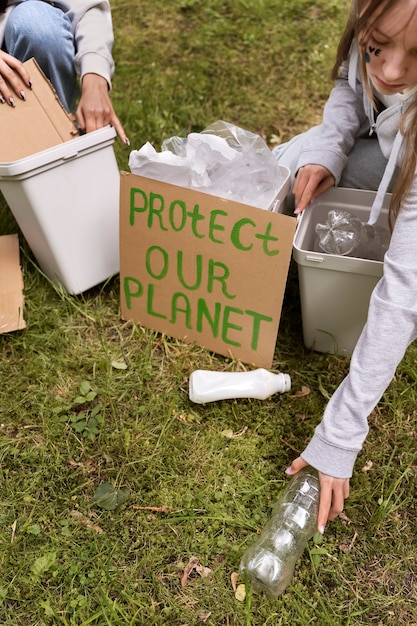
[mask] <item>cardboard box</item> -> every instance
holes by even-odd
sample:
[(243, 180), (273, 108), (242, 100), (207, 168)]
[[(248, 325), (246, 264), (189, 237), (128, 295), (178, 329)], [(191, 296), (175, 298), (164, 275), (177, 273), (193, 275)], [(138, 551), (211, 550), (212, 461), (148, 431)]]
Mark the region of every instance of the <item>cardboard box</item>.
[(0, 163), (0, 188), (25, 238), (42, 270), (52, 281), (61, 284), (68, 293), (78, 294), (102, 282), (119, 271), (119, 191), (120, 175), (112, 145), (116, 135), (114, 128), (108, 126), (13, 162)]
[[(315, 228), (316, 224), (326, 221), (329, 209), (346, 210), (357, 216), (363, 221), (367, 221), (375, 193), (370, 191), (336, 188), (325, 193), (312, 205), (304, 211), (299, 223), (294, 241), (293, 256), (298, 266), (303, 333), (305, 347), (321, 352), (350, 356), (356, 344), (367, 318), (370, 297), (373, 290), (383, 273), (383, 262), (377, 261), (317, 252)], [(383, 210), (377, 225), (386, 228), (390, 194), (386, 195)]]
[(25, 328), (25, 322), (23, 318), (23, 279), (20, 266), (19, 253), (19, 246), (18, 235), (14, 234), (10, 235), (5, 235), (0, 237), (0, 334)]
[(261, 367), (269, 368), (272, 363), (296, 224), (294, 218), (132, 174), (122, 173), (120, 202), (121, 298), (122, 317), (189, 343), (195, 343), (215, 352)]
[(16, 106), (12, 107), (8, 105), (1, 106), (0, 127), (0, 163), (12, 162), (49, 148), (63, 142), (68, 141), (79, 135), (73, 116), (69, 115), (62, 106), (52, 85), (46, 78), (34, 59), (29, 59), (24, 65), (32, 79), (32, 89), (25, 88), (26, 102), (15, 97)]

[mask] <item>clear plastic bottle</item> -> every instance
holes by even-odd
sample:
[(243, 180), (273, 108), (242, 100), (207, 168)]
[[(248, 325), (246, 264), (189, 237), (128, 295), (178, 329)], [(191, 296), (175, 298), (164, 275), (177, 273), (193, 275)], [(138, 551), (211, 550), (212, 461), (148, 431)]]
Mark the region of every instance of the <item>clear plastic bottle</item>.
[(315, 228), (318, 239), (317, 251), (323, 251), (330, 254), (336, 254), (346, 256), (351, 256), (373, 260), (382, 261), (385, 253), (389, 245), (389, 234), (388, 230), (362, 222), (358, 217), (346, 211), (338, 210), (329, 210), (326, 222), (318, 223)]
[(273, 510), (272, 516), (265, 526), (257, 540), (245, 551), (240, 564), (240, 572), (243, 576), (245, 571), (254, 591), (263, 592), (275, 598), (283, 593), (291, 581), (296, 561), (300, 557), (306, 546), (317, 530), (317, 523), (319, 500), (319, 478), (314, 469), (308, 466), (292, 477), (290, 482), (278, 500)]
[(191, 375), (189, 381), (189, 399), (195, 403), (203, 403), (226, 399), (237, 398), (249, 398), (264, 399), (276, 393), (283, 393), (291, 390), (291, 379), (289, 375), (281, 373), (276, 374), (267, 370), (259, 367), (258, 369), (246, 372), (227, 372), (203, 370), (195, 370)]

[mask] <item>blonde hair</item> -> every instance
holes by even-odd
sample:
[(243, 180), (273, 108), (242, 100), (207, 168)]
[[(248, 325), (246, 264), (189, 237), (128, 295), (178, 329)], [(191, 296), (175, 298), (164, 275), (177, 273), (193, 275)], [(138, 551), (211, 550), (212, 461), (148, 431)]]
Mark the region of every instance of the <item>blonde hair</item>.
[[(377, 21), (397, 5), (402, 0), (352, 0), (351, 10), (337, 50), (336, 60), (332, 72), (332, 78), (335, 79), (339, 76), (341, 64), (347, 59), (351, 45), (354, 40), (357, 42), (361, 58), (361, 70), (364, 84), (372, 101), (373, 97), (368, 80), (365, 59), (365, 46), (370, 33)], [(402, 162), (394, 188), (388, 216), (391, 228), (400, 209), (403, 196), (410, 190), (417, 166), (417, 98), (415, 98), (402, 117), (399, 128), (404, 138), (404, 148)]]

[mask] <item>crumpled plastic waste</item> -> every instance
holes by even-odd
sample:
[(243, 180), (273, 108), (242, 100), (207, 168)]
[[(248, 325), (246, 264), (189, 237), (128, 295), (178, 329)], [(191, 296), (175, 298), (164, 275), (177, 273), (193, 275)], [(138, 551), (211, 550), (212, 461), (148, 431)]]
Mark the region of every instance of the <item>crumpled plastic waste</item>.
[(262, 138), (258, 135), (227, 122), (220, 120), (209, 126), (200, 133), (190, 133), (186, 138), (174, 137), (164, 140), (161, 152), (157, 152), (152, 145), (148, 142), (139, 149), (131, 152), (129, 159), (129, 166), (132, 173), (169, 183), (193, 189), (260, 208), (272, 210), (277, 210), (274, 201), (285, 180), (285, 173)]

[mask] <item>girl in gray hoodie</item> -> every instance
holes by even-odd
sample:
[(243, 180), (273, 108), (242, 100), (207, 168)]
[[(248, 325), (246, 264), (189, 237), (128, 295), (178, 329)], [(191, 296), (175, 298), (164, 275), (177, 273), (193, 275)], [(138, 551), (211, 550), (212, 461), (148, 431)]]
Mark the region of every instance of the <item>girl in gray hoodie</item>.
[(335, 85), (325, 106), (322, 124), (275, 150), (277, 160), (291, 167), (294, 177), (293, 192), (296, 214), (308, 209), (310, 203), (334, 184), (378, 190), (369, 220), (373, 224), (378, 216), (385, 193), (389, 190), (393, 191), (390, 209), (391, 241), (384, 259), (384, 272), (371, 297), (367, 322), (352, 355), (349, 373), (329, 401), (322, 420), (306, 448), (286, 471), (292, 475), (308, 464), (319, 470), (321, 489), (318, 528), (323, 533), (326, 523), (340, 513), (349, 494), (349, 482), (357, 455), (368, 433), (368, 418), (394, 376), (397, 367), (410, 343), (417, 337), (417, 25), (417, 0), (353, 0), (349, 20), (340, 42), (334, 71)]

